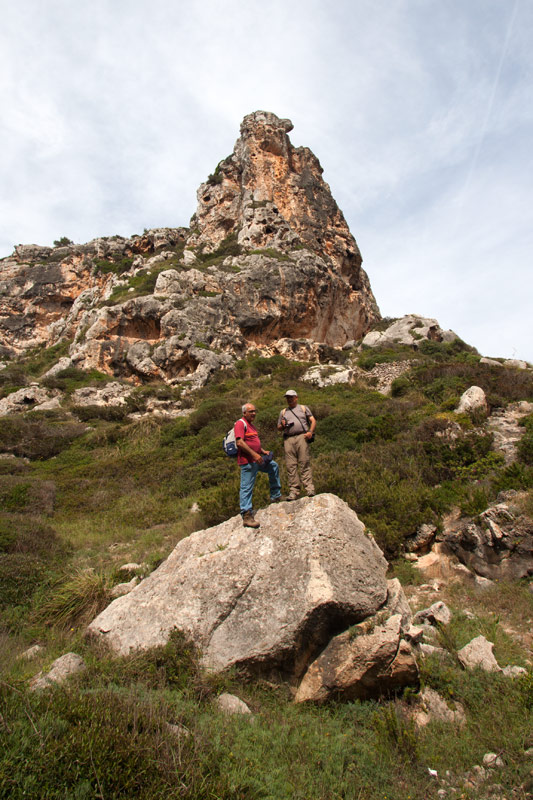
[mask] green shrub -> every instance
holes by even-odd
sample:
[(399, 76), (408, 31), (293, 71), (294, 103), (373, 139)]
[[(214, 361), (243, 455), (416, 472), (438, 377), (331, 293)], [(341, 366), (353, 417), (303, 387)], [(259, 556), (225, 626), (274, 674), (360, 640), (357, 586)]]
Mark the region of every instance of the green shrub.
[(0, 418), (0, 449), (5, 452), (10, 452), (17, 456), (33, 459), (48, 459), (58, 454), (69, 446), (74, 440), (85, 432), (85, 426), (74, 422), (50, 421), (33, 416), (14, 415)]
[(58, 239), (53, 241), (53, 243), (55, 247), (59, 247), (66, 246), (74, 244), (72, 240), (65, 236), (63, 236)]
[(47, 377), (42, 381), (43, 385), (51, 389), (58, 389), (67, 394), (71, 394), (74, 390), (82, 387), (102, 384), (112, 380), (109, 376), (94, 369), (87, 371), (81, 370), (72, 366), (59, 371), (54, 374)]
[(104, 420), (112, 422), (121, 421), (125, 419), (131, 410), (129, 404), (122, 404), (124, 405), (110, 406), (91, 405), (83, 406), (72, 406), (71, 411), (80, 421)]
[(120, 275), (130, 270), (133, 262), (133, 257), (119, 257), (108, 259), (95, 259), (94, 262), (96, 269), (103, 274), (114, 273), (112, 274)]
[(40, 346), (26, 353), (24, 357), (17, 362), (26, 374), (33, 376), (38, 376), (45, 372), (56, 363), (62, 357), (67, 356), (73, 340), (62, 340), (56, 344), (49, 347)]

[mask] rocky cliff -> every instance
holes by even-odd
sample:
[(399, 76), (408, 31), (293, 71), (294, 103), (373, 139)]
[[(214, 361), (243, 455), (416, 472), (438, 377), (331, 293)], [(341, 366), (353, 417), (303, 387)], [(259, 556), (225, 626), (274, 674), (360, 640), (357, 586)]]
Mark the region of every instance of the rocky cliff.
[(155, 229), (131, 238), (114, 237), (58, 247), (18, 246), (12, 256), (0, 261), (0, 343), (5, 357), (13, 357), (37, 345), (51, 345), (62, 339), (72, 339), (68, 363), (142, 381), (156, 379), (202, 385), (212, 371), (230, 364), (252, 347), (266, 353), (296, 354), (310, 349), (301, 339), (330, 346), (343, 346), (347, 341), (361, 339), (380, 315), (355, 241), (323, 178), (320, 163), (308, 148), (294, 148), (288, 136), (293, 124), (261, 110), (244, 118), (233, 154), (221, 162), (198, 191), (198, 208), (189, 228)]

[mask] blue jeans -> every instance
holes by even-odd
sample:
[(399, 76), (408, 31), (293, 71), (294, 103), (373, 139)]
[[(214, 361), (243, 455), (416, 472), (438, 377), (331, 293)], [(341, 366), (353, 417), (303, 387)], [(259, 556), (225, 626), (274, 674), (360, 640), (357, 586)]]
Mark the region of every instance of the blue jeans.
[(279, 477), (279, 466), (273, 459), (271, 462), (261, 464), (257, 463), (245, 464), (240, 466), (241, 471), (240, 492), (240, 509), (242, 515), (252, 510), (252, 496), (255, 483), (258, 472), (267, 473), (269, 478), (270, 493), (271, 501), (281, 496), (281, 487)]

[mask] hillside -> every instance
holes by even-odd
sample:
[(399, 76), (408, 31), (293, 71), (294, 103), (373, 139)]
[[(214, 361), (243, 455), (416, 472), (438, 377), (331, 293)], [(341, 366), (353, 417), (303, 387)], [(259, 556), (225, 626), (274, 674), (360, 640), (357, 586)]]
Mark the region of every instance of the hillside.
[[(199, 189), (199, 206), (190, 228), (158, 229), (127, 240), (98, 240), (87, 245), (23, 246), (2, 263), (2, 369), (0, 375), (0, 792), (1, 798), (369, 798), (523, 798), (532, 797), (533, 647), (533, 370), (526, 364), (485, 358), (435, 321), (412, 314), (399, 320), (381, 320), (358, 249), (310, 151), (289, 144), (290, 122), (259, 111), (245, 118), (235, 150)], [(134, 585), (152, 575), (179, 543), (184, 553), (214, 525), (237, 530), (239, 468), (222, 452), (222, 439), (246, 400), (256, 404), (262, 441), (280, 463), (283, 488), (288, 485), (276, 423), (287, 388), (293, 388), (318, 419), (312, 459), (317, 495), (343, 500), (365, 527), (365, 541), (377, 543), (389, 561), (388, 579), (399, 578), (411, 610), (401, 641), (417, 661), (417, 673), (404, 690), (384, 684), (376, 694), (293, 703), (304, 667), (293, 667), (290, 678), (236, 668), (205, 672), (201, 650), (178, 630), (157, 646), (119, 656), (85, 634), (88, 624), (119, 594), (135, 603)], [(66, 681), (32, 691), (34, 677), (68, 652), (82, 656), (86, 668)], [(332, 621), (332, 632), (360, 644), (388, 621), (355, 616), (348, 622)], [(465, 666), (463, 647), (480, 635), (494, 644), (495, 668)], [(246, 702), (253, 715), (223, 713), (218, 703), (227, 692)], [(267, 481), (258, 481), (253, 502), (269, 520)], [(326, 647), (322, 631), (305, 633), (314, 646), (305, 666)], [(414, 616), (437, 601), (446, 604), (450, 617)], [(430, 712), (429, 689), (439, 693), (445, 712)], [(482, 390), (470, 406), (460, 399), (473, 386)], [(230, 540), (220, 540), (224, 556)]]

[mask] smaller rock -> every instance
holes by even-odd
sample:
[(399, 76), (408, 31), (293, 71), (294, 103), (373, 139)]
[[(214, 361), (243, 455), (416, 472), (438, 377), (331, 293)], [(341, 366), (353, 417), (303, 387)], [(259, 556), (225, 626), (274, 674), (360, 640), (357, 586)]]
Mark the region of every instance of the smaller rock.
[(418, 667), (411, 648), (407, 642), (400, 639), (402, 619), (400, 614), (396, 614), (381, 625), (377, 625), (369, 630), (370, 619), (331, 639), (329, 644), (309, 667), (295, 695), (295, 703), (308, 702), (323, 703), (333, 699), (368, 699), (418, 682)]
[(487, 777), (487, 773), (484, 767), (478, 765), (474, 765), (471, 769), (468, 776), (471, 781), (475, 784), (478, 785), (484, 782)]
[(455, 410), (455, 413), (471, 413), (477, 410), (488, 414), (488, 406), (485, 393), (481, 387), (476, 386), (472, 386), (464, 392), (460, 399), (459, 404)]
[(505, 366), (519, 369), (527, 369), (528, 365), (526, 361), (521, 360), (517, 359), (507, 359), (503, 362)]
[(223, 713), (230, 714), (251, 714), (251, 711), (246, 703), (245, 703), (236, 696), (229, 693), (221, 693), (216, 700), (216, 704)]
[(430, 606), (430, 607), (417, 612), (414, 617), (414, 622), (418, 623), (426, 621), (433, 625), (441, 624), (444, 625), (448, 625), (451, 620), (451, 613), (449, 609), (443, 601), (438, 601)]
[(493, 654), (494, 644), (486, 639), (484, 636), (480, 635), (472, 640), (464, 647), (458, 651), (457, 655), (462, 665), (467, 669), (472, 669), (479, 667), (489, 672), (499, 672), (501, 670)]
[(127, 594), (132, 591), (135, 587), (140, 581), (139, 577), (135, 576), (128, 582), (123, 582), (116, 585), (112, 587), (110, 594), (113, 599)]
[(442, 648), (432, 645), (424, 643), (419, 644), (419, 652), (423, 655), (431, 655), (436, 654), (434, 655), (445, 656), (447, 652)]
[(196, 502), (194, 502), (190, 508), (189, 511), (189, 513), (194, 514), (199, 513), (201, 509), (200, 508), (199, 504)]
[(398, 578), (387, 580), (388, 594), (387, 600), (384, 607), (387, 611), (389, 616), (400, 614), (402, 618), (402, 632), (406, 630), (410, 625), (412, 617), (411, 610), (401, 584)]
[(187, 266), (191, 266), (197, 262), (197, 258), (195, 254), (192, 250), (185, 249), (183, 255), (183, 263)]
[(29, 648), (19, 655), (19, 659), (28, 661), (33, 659), (45, 650), (44, 646), (39, 644), (35, 644)]
[(83, 658), (75, 653), (67, 653), (54, 661), (48, 673), (44, 674), (41, 672), (33, 678), (30, 684), (30, 689), (33, 691), (50, 688), (54, 684), (62, 684), (70, 677), (85, 670), (86, 666)]
[(147, 564), (141, 564), (134, 562), (129, 562), (119, 567), (119, 571), (124, 572), (128, 572), (132, 573), (141, 570), (147, 570)]
[(498, 754), (488, 752), (483, 757), (483, 765), (488, 768), (504, 767), (504, 762)]
[(502, 671), (505, 676), (513, 678), (519, 676), (523, 674), (527, 674), (527, 670), (522, 667), (514, 665), (509, 665), (504, 667)]
[(183, 725), (179, 723), (166, 723), (167, 730), (173, 734), (177, 739), (187, 738), (191, 736), (190, 730)]
[(504, 366), (502, 362), (496, 360), (488, 357), (482, 357), (479, 362), (480, 364), (484, 364), (492, 366), (502, 367)]
[(429, 547), (435, 538), (436, 532), (436, 526), (424, 523), (425, 524), (420, 525), (413, 537), (408, 540), (407, 546), (410, 551), (419, 552), (424, 550)]
[(446, 702), (436, 691), (426, 686), (420, 694), (420, 702), (421, 706), (414, 714), (414, 718), (415, 724), (419, 727), (423, 727), (433, 720), (452, 723), (461, 727), (466, 724), (466, 717), (463, 706), (458, 703), (454, 703), (452, 709)]
[(404, 632), (404, 636), (407, 641), (411, 642), (411, 644), (416, 645), (420, 644), (422, 640), (424, 633), (424, 627), (410, 625), (408, 629)]

